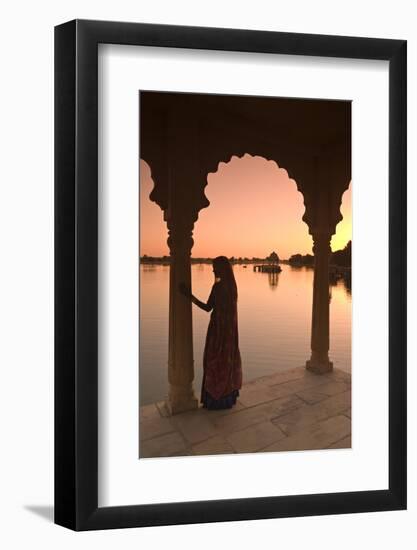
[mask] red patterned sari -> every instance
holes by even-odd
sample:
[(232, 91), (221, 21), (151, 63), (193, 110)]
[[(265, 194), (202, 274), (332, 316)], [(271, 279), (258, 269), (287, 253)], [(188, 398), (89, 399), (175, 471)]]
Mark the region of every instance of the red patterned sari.
[(221, 281), (214, 283), (207, 305), (212, 311), (206, 338), (203, 361), (204, 370), (201, 397), (201, 401), (204, 407), (211, 409), (229, 408), (234, 405), (239, 394), (239, 390), (242, 385), (242, 374), (241, 357), (239, 349), (238, 332), (237, 299), (233, 297), (224, 283)]

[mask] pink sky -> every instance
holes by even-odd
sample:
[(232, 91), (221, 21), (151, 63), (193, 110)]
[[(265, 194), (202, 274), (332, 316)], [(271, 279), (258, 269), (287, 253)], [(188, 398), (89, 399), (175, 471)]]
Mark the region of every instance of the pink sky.
[[(252, 157), (246, 154), (243, 158), (233, 157), (227, 164), (221, 163), (216, 173), (209, 174), (205, 193), (210, 202), (210, 206), (200, 211), (194, 230), (194, 246), (191, 253), (195, 257), (214, 257), (220, 255), (240, 257), (265, 257), (274, 250), (284, 259), (295, 253), (312, 253), (312, 240), (306, 224), (301, 219), (304, 212), (303, 196), (297, 191), (296, 182), (289, 178), (287, 172), (272, 161), (268, 161), (261, 157)], [(160, 256), (170, 254), (166, 243), (167, 231), (160, 207), (148, 199), (153, 186), (149, 166), (142, 160), (140, 166), (141, 182), (140, 198), (141, 232), (141, 255)], [(338, 224), (336, 233), (332, 240), (332, 250), (342, 248), (351, 238), (351, 187), (343, 196), (341, 211), (344, 219)]]

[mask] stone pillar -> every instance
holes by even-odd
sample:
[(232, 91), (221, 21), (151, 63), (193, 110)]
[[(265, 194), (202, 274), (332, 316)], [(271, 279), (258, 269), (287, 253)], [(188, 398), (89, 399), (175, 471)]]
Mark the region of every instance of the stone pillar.
[(329, 359), (329, 282), (329, 261), (331, 250), (330, 246), (331, 232), (316, 232), (313, 234), (314, 244), (313, 249), (315, 261), (314, 268), (313, 298), (312, 315), (311, 350), (311, 357), (306, 363), (306, 368), (313, 372), (321, 374), (329, 372), (333, 369), (333, 364)]
[(172, 415), (189, 410), (197, 408), (198, 402), (193, 389), (194, 370), (193, 351), (192, 306), (190, 299), (184, 296), (179, 290), (180, 282), (191, 287), (191, 264), (190, 257), (193, 244), (192, 234), (193, 228), (193, 222), (187, 223), (182, 218), (168, 221), (169, 236), (168, 241), (170, 252), (169, 320), (169, 343), (168, 366), (169, 393), (167, 400), (167, 408)]

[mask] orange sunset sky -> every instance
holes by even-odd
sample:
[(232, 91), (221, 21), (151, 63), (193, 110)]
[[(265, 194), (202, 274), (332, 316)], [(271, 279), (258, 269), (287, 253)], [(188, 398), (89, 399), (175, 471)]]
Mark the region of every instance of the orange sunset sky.
[[(256, 257), (264, 258), (273, 250), (277, 252), (280, 258), (285, 259), (296, 253), (306, 254), (312, 252), (312, 239), (308, 232), (308, 227), (301, 219), (304, 212), (303, 196), (297, 191), (296, 182), (289, 178), (286, 170), (279, 168), (275, 162), (244, 154), (242, 158), (234, 157), (227, 163), (220, 163), (217, 172), (208, 174), (208, 184), (204, 191), (211, 205), (200, 211), (194, 230), (192, 256), (197, 257), (214, 257), (220, 255), (251, 258)], [(149, 166), (141, 160), (140, 167), (140, 255), (159, 256), (168, 255), (167, 231), (162, 212), (158, 205), (150, 201), (149, 195), (153, 187)], [(343, 220), (338, 224), (336, 232), (331, 241), (331, 246), (333, 251), (344, 247), (351, 238), (351, 185), (343, 196), (341, 210)]]

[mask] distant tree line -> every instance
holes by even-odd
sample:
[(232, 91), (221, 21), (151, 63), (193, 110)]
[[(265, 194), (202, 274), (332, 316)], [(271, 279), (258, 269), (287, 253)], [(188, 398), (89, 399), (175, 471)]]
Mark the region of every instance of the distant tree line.
[[(330, 260), (330, 264), (342, 267), (351, 267), (351, 250), (352, 244), (350, 240), (343, 249), (332, 252)], [(274, 251), (265, 258), (255, 257), (237, 257), (231, 256), (229, 259), (231, 263), (236, 264), (263, 263), (263, 262), (274, 263), (281, 263), (278, 254)], [(298, 253), (292, 255), (288, 260), (284, 260), (284, 262), (294, 266), (314, 266), (314, 256), (310, 254), (303, 255)], [(145, 254), (139, 258), (142, 264), (162, 264), (166, 265), (170, 263), (170, 256), (166, 255), (159, 257), (149, 256)], [(191, 257), (191, 263), (211, 263), (214, 258), (204, 257)]]
[[(255, 257), (250, 258), (248, 257), (237, 257), (233, 256), (229, 257), (229, 261), (233, 264), (240, 264), (259, 263), (266, 262), (275, 263), (279, 263), (279, 258), (277, 252), (273, 252), (265, 258)], [(170, 256), (166, 255), (160, 257), (150, 256), (145, 254), (140, 257), (141, 263), (146, 264), (170, 264)], [(207, 257), (191, 257), (191, 263), (212, 263), (213, 258)]]
[[(351, 267), (351, 250), (352, 244), (350, 240), (343, 249), (335, 251), (331, 255), (330, 260), (330, 264), (342, 267)], [(294, 254), (289, 258), (288, 263), (294, 266), (314, 266), (314, 256), (310, 254), (303, 255), (301, 254)]]
[(314, 256), (310, 254), (303, 255), (298, 253), (291, 256), (288, 261), (289, 264), (295, 266), (310, 266), (314, 265)]
[(149, 255), (144, 254), (144, 255), (140, 257), (140, 262), (146, 264), (169, 264), (170, 262), (170, 256), (166, 255), (159, 257), (147, 256)]
[(351, 253), (352, 243), (350, 240), (343, 249), (336, 251), (332, 253), (330, 263), (342, 267), (351, 267)]

